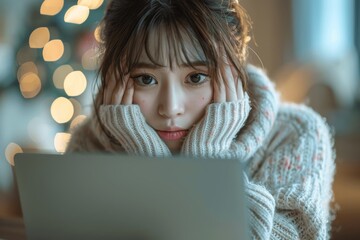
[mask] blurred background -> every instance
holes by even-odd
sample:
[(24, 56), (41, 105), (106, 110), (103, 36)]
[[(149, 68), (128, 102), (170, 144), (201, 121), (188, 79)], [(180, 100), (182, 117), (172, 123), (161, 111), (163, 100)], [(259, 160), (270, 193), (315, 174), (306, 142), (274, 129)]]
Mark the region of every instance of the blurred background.
[[(103, 15), (107, 0), (0, 0), (0, 219), (13, 219), (13, 226), (0, 221), (0, 238), (10, 236), (9, 229), (19, 227), (19, 239), (21, 239), (21, 211), (12, 169), (13, 157), (17, 152), (41, 152), (62, 153), (70, 136), (72, 128), (83, 121), (90, 114), (97, 66), (97, 45), (101, 40), (98, 35), (98, 25)], [(358, 225), (360, 221), (360, 80), (359, 59), (360, 37), (360, 2), (355, 0), (239, 0), (247, 10), (253, 22), (253, 34), (249, 54), (249, 62), (265, 69), (280, 91), (283, 100), (309, 105), (326, 118), (333, 131), (337, 156), (337, 170), (334, 184), (335, 200), (332, 207), (337, 210), (332, 230), (332, 239), (356, 239), (360, 232)], [(16, 239), (14, 235), (8, 239)]]

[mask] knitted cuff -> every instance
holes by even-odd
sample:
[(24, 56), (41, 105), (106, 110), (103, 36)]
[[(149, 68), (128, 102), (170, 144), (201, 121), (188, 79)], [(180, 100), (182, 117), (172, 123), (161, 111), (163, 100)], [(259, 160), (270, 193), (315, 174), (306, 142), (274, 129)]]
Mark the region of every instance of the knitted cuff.
[(190, 132), (184, 141), (181, 152), (182, 154), (187, 155), (206, 157), (221, 157), (222, 153), (228, 150), (233, 140), (243, 125), (248, 116), (250, 109), (249, 97), (246, 92), (243, 99), (235, 102), (213, 103), (208, 106), (204, 117)]
[(252, 235), (254, 239), (269, 239), (272, 231), (273, 225), (274, 216), (275, 208), (275, 201), (272, 195), (263, 187), (259, 185), (252, 183), (248, 181), (245, 181), (246, 187), (246, 193), (248, 200), (249, 216), (250, 224)]
[(100, 108), (100, 118), (105, 127), (120, 143), (127, 152), (132, 154), (150, 156), (155, 157), (170, 156), (171, 152), (163, 141), (159, 137), (155, 131), (146, 123), (138, 105), (102, 105)]

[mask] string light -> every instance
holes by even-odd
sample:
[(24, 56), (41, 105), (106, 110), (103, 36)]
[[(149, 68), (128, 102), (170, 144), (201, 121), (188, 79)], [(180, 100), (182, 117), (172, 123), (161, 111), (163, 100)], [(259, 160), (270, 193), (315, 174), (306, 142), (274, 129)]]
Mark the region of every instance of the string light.
[(87, 50), (83, 55), (81, 60), (83, 68), (87, 70), (96, 70), (98, 66), (97, 57), (97, 50), (93, 48), (92, 48), (88, 50)]
[(30, 48), (43, 48), (48, 41), (49, 43), (50, 37), (50, 33), (48, 28), (46, 27), (39, 27), (32, 32), (29, 38), (29, 44)]
[(9, 164), (13, 166), (15, 165), (14, 160), (15, 155), (19, 153), (23, 153), (23, 151), (21, 147), (18, 144), (14, 143), (9, 143), (6, 148), (5, 151), (5, 156)]
[(42, 4), (40, 8), (40, 14), (44, 15), (53, 16), (59, 13), (62, 9), (64, 5), (64, 0), (45, 0)]
[[(34, 61), (37, 57), (38, 49), (42, 49), (42, 55), (45, 62), (53, 62), (57, 61), (61, 58), (62, 62), (66, 62), (65, 53), (70, 57), (71, 51), (65, 51), (65, 44), (59, 39), (50, 40), (50, 31), (48, 27), (38, 27), (31, 32), (28, 42), (29, 45), (21, 48), (18, 52), (16, 56), (17, 61), (20, 66), (17, 71), (17, 78), (19, 82), (19, 88), (24, 98), (32, 98), (36, 96), (40, 93), (42, 86), (41, 78), (45, 79), (44, 71), (41, 67), (41, 63), (36, 64)], [(87, 80), (83, 72), (79, 71), (74, 71), (70, 65), (61, 65), (54, 72), (52, 78), (55, 87), (59, 89), (64, 89), (68, 96), (79, 96), (86, 90), (87, 84)], [(82, 106), (76, 99), (60, 97), (53, 101), (50, 108), (52, 118), (59, 124), (66, 123), (76, 116), (71, 122), (70, 129), (74, 128), (80, 124), (86, 119), (86, 115), (79, 115), (82, 110)], [(78, 0), (77, 5), (69, 8), (66, 12), (64, 17), (64, 21), (69, 23), (80, 24), (84, 23), (88, 18), (91, 10), (97, 9), (103, 4), (104, 0)], [(50, 16), (54, 16), (61, 12), (64, 6), (64, 0), (44, 0), (41, 5), (40, 10), (40, 14)], [(82, 55), (81, 61), (83, 68), (87, 70), (95, 70), (97, 67), (97, 54), (96, 49), (90, 49)], [(55, 135), (54, 140), (54, 146), (56, 151), (60, 153), (65, 152), (67, 144), (72, 134), (60, 132)], [(6, 158), (11, 165), (14, 165), (14, 154), (23, 152), (22, 148), (18, 145), (10, 142), (5, 151)], [(100, 25), (94, 31), (95, 39), (101, 44), (100, 29)], [(40, 142), (39, 138), (34, 137), (36, 131), (31, 131), (28, 129), (30, 137), (36, 142)], [(36, 124), (35, 119), (32, 124), (27, 127), (31, 129)]]
[(70, 131), (72, 131), (78, 126), (84, 122), (87, 117), (84, 115), (79, 115), (75, 117), (72, 121), (70, 125)]
[(98, 43), (102, 43), (103, 42), (101, 36), (101, 27), (99, 24), (94, 31), (94, 35), (95, 39)]
[(85, 90), (87, 85), (87, 80), (84, 74), (80, 71), (73, 71), (66, 76), (64, 83), (64, 89), (67, 95), (70, 96), (78, 96), (82, 94)]
[(69, 65), (62, 65), (55, 70), (53, 74), (53, 80), (54, 86), (58, 89), (63, 89), (64, 87), (64, 81), (67, 75), (73, 71), (73, 68)]
[(76, 24), (80, 24), (84, 23), (87, 19), (89, 15), (89, 8), (86, 6), (76, 5), (71, 7), (70, 7), (65, 14), (64, 19), (65, 22), (70, 23)]
[(56, 151), (60, 153), (64, 153), (66, 150), (67, 145), (71, 137), (71, 134), (62, 132), (60, 133), (56, 133), (55, 137), (54, 138), (54, 146)]
[(104, 0), (78, 0), (78, 5), (87, 6), (89, 9), (94, 10), (98, 8), (103, 4)]
[(65, 123), (69, 121), (73, 116), (74, 112), (74, 108), (71, 102), (71, 101), (66, 98), (62, 97), (58, 97), (60, 98), (55, 99), (51, 106), (51, 114), (54, 120), (58, 123)]
[(35, 49), (33, 49), (28, 46), (24, 46), (18, 51), (16, 57), (18, 64), (22, 64), (29, 61), (33, 61), (37, 56), (37, 50)]
[(50, 41), (47, 43), (46, 43), (43, 49), (43, 57), (45, 61), (52, 62), (59, 60), (63, 55), (64, 53), (64, 45), (62, 41), (58, 39)]
[(27, 73), (31, 73), (30, 72), (34, 73), (38, 75), (39, 73), (38, 69), (35, 63), (31, 61), (30, 61), (22, 64), (18, 69), (17, 74), (17, 78), (20, 83), (20, 79)]
[(20, 79), (20, 86), (21, 94), (22, 94), (24, 98), (32, 98), (36, 96), (40, 92), (41, 88), (41, 81), (38, 75), (34, 73), (31, 72), (26, 74)]
[(82, 111), (82, 107), (79, 101), (78, 101), (74, 98), (69, 98), (69, 99), (73, 105), (74, 109), (74, 116), (79, 115)]

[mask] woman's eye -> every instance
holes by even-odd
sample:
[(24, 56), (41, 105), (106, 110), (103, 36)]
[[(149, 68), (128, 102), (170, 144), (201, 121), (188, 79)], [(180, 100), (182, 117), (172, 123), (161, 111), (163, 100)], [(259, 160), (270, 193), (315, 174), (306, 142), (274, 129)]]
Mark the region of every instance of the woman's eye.
[(208, 80), (208, 76), (205, 74), (197, 73), (199, 74), (194, 74), (189, 76), (189, 81), (190, 83), (195, 85), (204, 83), (205, 82)]
[(134, 81), (139, 85), (144, 86), (156, 84), (157, 82), (154, 78), (148, 75), (140, 75), (142, 76), (133, 77)]

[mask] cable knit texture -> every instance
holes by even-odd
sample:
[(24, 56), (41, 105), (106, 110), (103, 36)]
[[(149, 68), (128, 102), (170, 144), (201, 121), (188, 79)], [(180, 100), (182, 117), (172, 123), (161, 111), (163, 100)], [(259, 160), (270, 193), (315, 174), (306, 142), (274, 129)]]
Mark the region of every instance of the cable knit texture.
[[(226, 156), (225, 152), (228, 150), (236, 135), (244, 124), (244, 123), (248, 116), (250, 109), (249, 96), (245, 93), (245, 97), (239, 101), (226, 103), (214, 103), (209, 105), (204, 118), (193, 128), (185, 139), (181, 151), (182, 154), (187, 155), (205, 157), (222, 157)], [(224, 117), (226, 116), (234, 116), (232, 117)]]
[[(330, 239), (330, 212), (329, 203), (332, 198), (332, 183), (335, 168), (333, 146), (331, 135), (325, 121), (312, 110), (303, 105), (288, 104), (280, 103), (279, 97), (272, 84), (263, 71), (252, 66), (248, 66), (250, 100), (246, 94), (244, 99), (237, 102), (219, 103), (210, 104), (203, 119), (191, 129), (182, 146), (181, 154), (195, 156), (223, 158), (235, 158), (244, 163), (247, 176), (245, 182), (252, 239)], [(124, 151), (134, 154), (154, 156), (167, 156), (172, 155), (166, 146), (151, 127), (146, 124), (138, 106), (134, 105), (127, 106), (102, 106), (100, 110), (101, 120), (105, 127), (113, 135), (110, 139), (102, 130), (95, 117), (90, 118), (73, 132), (67, 151), (106, 151), (117, 152)], [(250, 101), (256, 102), (256, 107), (250, 110)]]
[(128, 153), (139, 155), (154, 156), (162, 157), (163, 156), (170, 156), (171, 154), (167, 146), (159, 137), (155, 131), (146, 123), (144, 118), (140, 111), (140, 107), (137, 105), (109, 105), (100, 107), (100, 114), (101, 120), (104, 124), (105, 128), (115, 137)]

